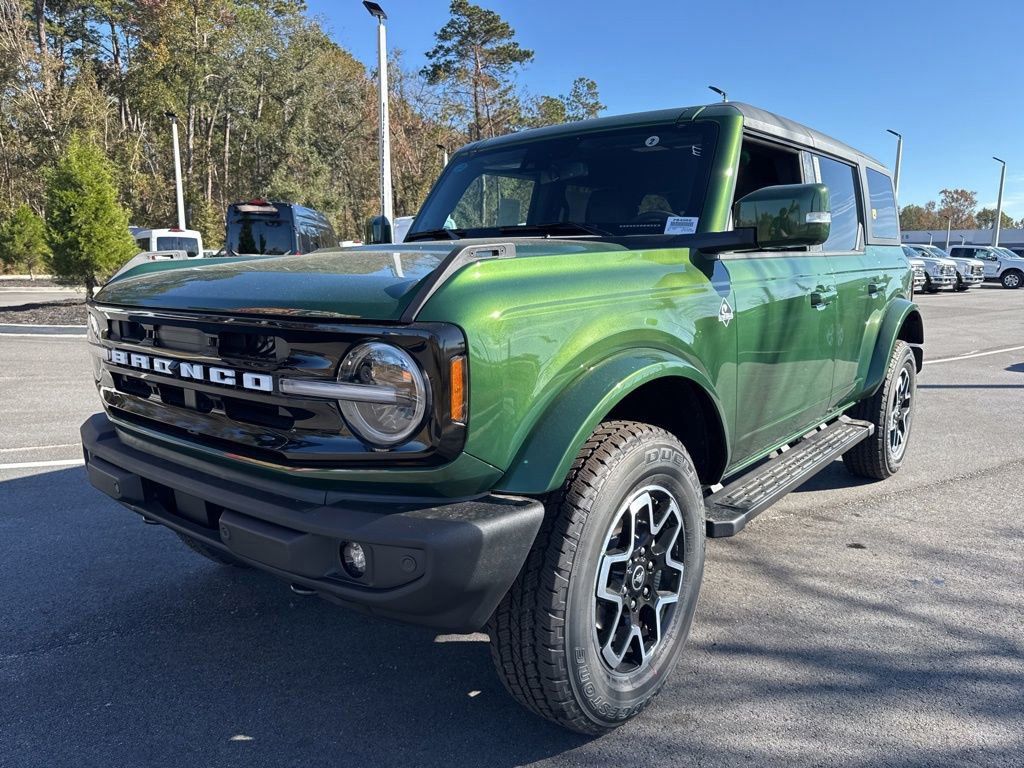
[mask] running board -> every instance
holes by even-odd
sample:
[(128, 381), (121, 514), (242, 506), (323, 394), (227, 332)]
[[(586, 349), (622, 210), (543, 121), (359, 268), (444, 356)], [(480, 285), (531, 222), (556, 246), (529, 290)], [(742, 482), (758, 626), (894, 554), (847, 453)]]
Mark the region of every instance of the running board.
[(728, 537), (739, 533), (749, 521), (810, 478), (855, 445), (874, 433), (874, 424), (841, 416), (838, 420), (819, 428), (790, 447), (784, 448), (766, 462), (705, 498), (706, 535), (710, 538)]

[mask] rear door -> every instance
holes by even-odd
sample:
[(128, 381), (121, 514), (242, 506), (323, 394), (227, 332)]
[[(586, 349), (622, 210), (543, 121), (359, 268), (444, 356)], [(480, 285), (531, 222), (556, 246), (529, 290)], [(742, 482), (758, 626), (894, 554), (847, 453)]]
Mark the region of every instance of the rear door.
[(834, 277), (837, 292), (836, 305), (835, 365), (829, 407), (833, 409), (847, 401), (860, 388), (860, 362), (864, 357), (866, 344), (873, 343), (866, 331), (873, 314), (882, 310), (885, 302), (885, 278), (879, 253), (865, 247), (865, 227), (863, 213), (863, 193), (858, 166), (840, 159), (816, 153), (811, 156), (816, 179), (828, 187), (832, 219), (829, 238), (821, 247), (821, 252), (828, 261)]
[[(837, 293), (828, 258), (805, 248), (791, 251), (766, 251), (725, 254), (722, 258), (732, 281), (738, 342), (736, 437), (735, 456), (740, 461), (759, 455), (818, 423), (825, 415), (831, 401), (835, 353)], [(798, 149), (751, 138), (744, 141), (736, 186), (736, 199), (765, 186), (813, 181), (808, 164), (803, 163)]]

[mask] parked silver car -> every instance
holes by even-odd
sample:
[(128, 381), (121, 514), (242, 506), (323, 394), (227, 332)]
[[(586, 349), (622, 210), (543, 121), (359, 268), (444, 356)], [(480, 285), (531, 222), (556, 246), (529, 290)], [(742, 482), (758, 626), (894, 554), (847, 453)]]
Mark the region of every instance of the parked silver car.
[(904, 245), (903, 249), (908, 258), (917, 259), (924, 263), (925, 278), (924, 291), (928, 293), (934, 293), (943, 288), (955, 288), (957, 280), (957, 263), (948, 257), (940, 257), (926, 251), (921, 253), (916, 246)]

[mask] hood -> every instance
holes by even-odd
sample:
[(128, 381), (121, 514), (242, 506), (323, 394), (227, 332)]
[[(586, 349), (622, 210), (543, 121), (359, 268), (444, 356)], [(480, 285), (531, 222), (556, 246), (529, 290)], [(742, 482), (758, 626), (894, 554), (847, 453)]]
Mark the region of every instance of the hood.
[(450, 243), (426, 243), (422, 245), (371, 246), (323, 251), (301, 256), (265, 257), (192, 261), (163, 262), (147, 270), (135, 269), (108, 283), (96, 296), (97, 303), (132, 307), (207, 312), (330, 317), (344, 319), (398, 320), (418, 285), (453, 248)]
[[(200, 312), (335, 318), (349, 320), (398, 321), (416, 294), (419, 286), (453, 250), (464, 246), (511, 242), (506, 238), (366, 246), (327, 250), (301, 256), (262, 257), (153, 262), (138, 266), (106, 284), (95, 296), (96, 303), (120, 306)], [(515, 238), (516, 257), (584, 254), (599, 251), (625, 251), (624, 246), (603, 242), (590, 242), (540, 238)]]

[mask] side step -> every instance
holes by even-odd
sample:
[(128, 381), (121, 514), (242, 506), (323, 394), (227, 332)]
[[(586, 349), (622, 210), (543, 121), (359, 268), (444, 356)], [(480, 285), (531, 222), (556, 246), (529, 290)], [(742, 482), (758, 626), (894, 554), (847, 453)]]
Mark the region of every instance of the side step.
[(810, 478), (852, 447), (873, 434), (874, 424), (842, 416), (837, 420), (820, 428), (791, 447), (782, 449), (777, 455), (705, 498), (706, 533), (709, 538), (726, 537), (739, 533), (749, 521)]

